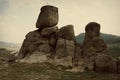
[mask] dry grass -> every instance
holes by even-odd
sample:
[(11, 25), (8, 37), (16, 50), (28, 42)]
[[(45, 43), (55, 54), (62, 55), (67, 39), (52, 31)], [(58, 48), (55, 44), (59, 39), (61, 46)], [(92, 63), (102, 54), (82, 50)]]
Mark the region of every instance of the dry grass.
[(33, 64), (17, 63), (12, 63), (14, 64), (10, 64), (8, 67), (8, 65), (4, 65), (4, 67), (0, 67), (0, 80), (120, 80), (120, 74), (104, 73), (87, 72), (79, 73), (75, 73), (63, 71), (58, 70), (53, 66), (49, 64)]

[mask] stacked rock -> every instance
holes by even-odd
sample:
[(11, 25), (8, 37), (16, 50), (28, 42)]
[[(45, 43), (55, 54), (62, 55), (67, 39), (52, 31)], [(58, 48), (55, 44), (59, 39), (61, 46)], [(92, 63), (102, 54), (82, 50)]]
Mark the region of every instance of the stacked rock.
[[(88, 24), (87, 25), (85, 29), (86, 33), (85, 32), (85, 37), (84, 42), (82, 48), (82, 53), (84, 57), (84, 65), (87, 70), (91, 70), (95, 69), (97, 71), (103, 71), (101, 70), (106, 71), (104, 70), (111, 72), (115, 72), (116, 70), (116, 66), (115, 61), (111, 58), (113, 57), (109, 57), (108, 53), (107, 46), (104, 41), (105, 40), (101, 39), (100, 34), (100, 24), (99, 24), (95, 22), (91, 22)], [(107, 63), (108, 60), (108, 65)]]
[[(31, 59), (31, 58), (37, 58), (37, 56), (42, 55), (39, 57), (38, 58), (37, 61), (41, 61), (45, 60), (48, 58), (44, 55), (50, 56), (56, 46), (57, 35), (56, 34), (58, 30), (58, 27), (56, 26), (58, 22), (58, 8), (53, 6), (47, 5), (45, 7), (44, 5), (41, 9), (41, 11), (39, 15), (38, 19), (36, 23), (36, 27), (39, 29), (31, 32), (30, 32), (27, 34), (25, 39), (19, 52), (18, 59), (22, 59), (23, 57), (25, 60), (25, 57), (29, 57), (30, 58), (29, 60), (32, 60), (27, 62), (37, 62), (33, 60), (37, 60), (35, 59)], [(30, 56), (31, 55), (33, 56)]]
[(107, 50), (107, 47), (105, 43), (100, 37), (100, 24), (99, 24), (95, 22), (91, 22), (87, 24), (85, 30), (85, 37), (82, 48), (82, 53), (84, 57), (85, 63), (85, 65), (88, 70), (93, 70), (94, 66), (93, 66), (95, 58), (96, 58), (97, 54), (101, 53), (102, 54), (108, 54), (104, 52)]
[(72, 66), (72, 65), (75, 60), (72, 59), (76, 59), (75, 56), (75, 45), (76, 41), (75, 39), (74, 30), (72, 25), (67, 25), (59, 29), (58, 28), (56, 25), (57, 25), (58, 21), (58, 8), (53, 6), (48, 5), (41, 7), (41, 11), (39, 15), (38, 19), (36, 23), (36, 28), (37, 26), (38, 30), (32, 31), (27, 34), (25, 39), (20, 50), (17, 58), (20, 59), (21, 62), (35, 63), (38, 62), (46, 62), (46, 61), (51, 63), (51, 60), (56, 66), (61, 65), (67, 67)]
[[(71, 68), (71, 71), (79, 71), (81, 72), (85, 70), (85, 69), (90, 70), (95, 70), (99, 72), (101, 71), (114, 72), (118, 69), (120, 70), (120, 60), (117, 61), (117, 65), (116, 63), (113, 58), (108, 55), (107, 46), (104, 41), (100, 36), (100, 24), (99, 24), (95, 22), (88, 23), (85, 29), (85, 38), (82, 47), (80, 43), (76, 42), (74, 32), (73, 25), (68, 25), (61, 27), (63, 28), (58, 29), (57, 25), (59, 17), (58, 16), (58, 8), (53, 6), (47, 5), (42, 7), (38, 19), (36, 23), (36, 28), (38, 28), (37, 30), (29, 32), (26, 36), (24, 40), (21, 48), (17, 57), (17, 61), (18, 60), (21, 62), (33, 63), (44, 62), (48, 62), (58, 67), (70, 68)], [(119, 67), (117, 69), (116, 65), (117, 66)]]

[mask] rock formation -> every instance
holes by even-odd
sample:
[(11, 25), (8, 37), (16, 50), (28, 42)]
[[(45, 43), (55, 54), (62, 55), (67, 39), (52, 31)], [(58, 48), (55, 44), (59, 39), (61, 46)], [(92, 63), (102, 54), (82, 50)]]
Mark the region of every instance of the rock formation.
[(108, 54), (107, 50), (107, 46), (104, 41), (105, 40), (101, 39), (100, 34), (100, 24), (99, 24), (95, 22), (91, 22), (87, 24), (85, 30), (85, 37), (82, 48), (82, 55), (84, 56), (84, 60), (85, 66), (88, 70), (93, 70), (94, 68), (94, 62), (95, 60), (97, 55), (100, 54), (106, 54), (107, 55)]
[[(20, 62), (36, 63), (41, 62), (48, 62), (54, 64), (55, 66), (59, 66), (59, 65), (63, 66), (67, 68), (68, 67), (72, 67), (74, 62), (75, 65), (75, 60), (73, 59), (80, 60), (75, 57), (78, 57), (79, 53), (81, 54), (81, 46), (77, 46), (76, 51), (75, 53), (75, 49), (76, 45), (77, 44), (75, 39), (74, 30), (72, 25), (67, 25), (59, 29), (58, 28), (56, 25), (57, 25), (58, 21), (58, 8), (53, 6), (47, 5), (48, 6), (43, 6), (41, 9), (41, 11), (37, 21), (36, 26), (38, 29), (34, 31), (29, 32), (26, 36), (24, 40), (21, 48), (17, 57), (18, 60), (20, 60)], [(76, 52), (76, 56), (75, 54)], [(76, 63), (77, 65), (77, 62)]]
[(42, 29), (46, 27), (52, 27), (56, 25), (57, 25), (59, 17), (58, 19), (58, 8), (53, 6), (47, 5), (45, 7), (44, 5), (41, 9), (41, 11), (39, 15), (38, 19), (36, 23), (36, 27), (40, 29)]
[(83, 44), (84, 45), (82, 45), (76, 41), (74, 33), (74, 29), (73, 25), (66, 25), (59, 29), (57, 26), (58, 20), (58, 8), (53, 6), (47, 5), (42, 7), (38, 19), (36, 23), (37, 30), (32, 31), (27, 34), (24, 40), (18, 55), (17, 54), (17, 59), (19, 62), (36, 63), (43, 63), (45, 62), (50, 63), (56, 66), (57, 67), (61, 66), (65, 67), (69, 71), (78, 71), (82, 72), (86, 70), (94, 70), (100, 72), (106, 71), (107, 72), (116, 72), (119, 70), (120, 73), (120, 62), (118, 59), (117, 64), (116, 64), (115, 60), (111, 57), (108, 54), (107, 46), (104, 41), (100, 36), (100, 24), (96, 23), (97, 22), (92, 22), (86, 25), (85, 32), (85, 38)]

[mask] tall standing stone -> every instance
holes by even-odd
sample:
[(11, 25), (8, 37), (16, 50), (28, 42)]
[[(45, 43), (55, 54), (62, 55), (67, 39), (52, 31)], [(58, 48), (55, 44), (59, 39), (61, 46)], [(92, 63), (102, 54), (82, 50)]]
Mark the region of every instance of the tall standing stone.
[(42, 29), (46, 27), (52, 27), (56, 25), (57, 25), (59, 17), (58, 16), (58, 8), (50, 5), (45, 5), (47, 6), (43, 6), (41, 9), (41, 11), (39, 15), (38, 19), (36, 23), (36, 27), (40, 29)]
[(91, 40), (95, 37), (100, 37), (100, 24), (99, 24), (95, 22), (91, 22), (87, 24), (85, 30), (85, 37), (83, 45), (90, 41)]
[(95, 22), (91, 22), (87, 24), (85, 30), (85, 36), (82, 48), (82, 53), (84, 57), (84, 61), (86, 68), (86, 69), (91, 70), (95, 69), (94, 68), (94, 62), (96, 58), (97, 55), (100, 54), (107, 54), (108, 53), (107, 50), (107, 46), (104, 41), (105, 40), (101, 39), (100, 34), (100, 24), (99, 24)]

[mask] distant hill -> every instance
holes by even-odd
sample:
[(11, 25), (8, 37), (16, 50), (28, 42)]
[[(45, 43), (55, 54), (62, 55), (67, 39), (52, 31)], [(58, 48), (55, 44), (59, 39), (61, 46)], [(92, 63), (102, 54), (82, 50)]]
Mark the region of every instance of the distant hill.
[[(110, 34), (101, 33), (101, 38), (108, 44), (120, 43), (120, 36), (118, 36)], [(80, 33), (80, 34), (76, 36), (76, 40), (81, 43), (83, 43), (84, 38), (85, 34), (86, 33)]]
[(0, 48), (4, 48), (12, 50), (19, 50), (19, 49), (21, 45), (22, 44), (12, 43), (1, 41), (0, 41)]

